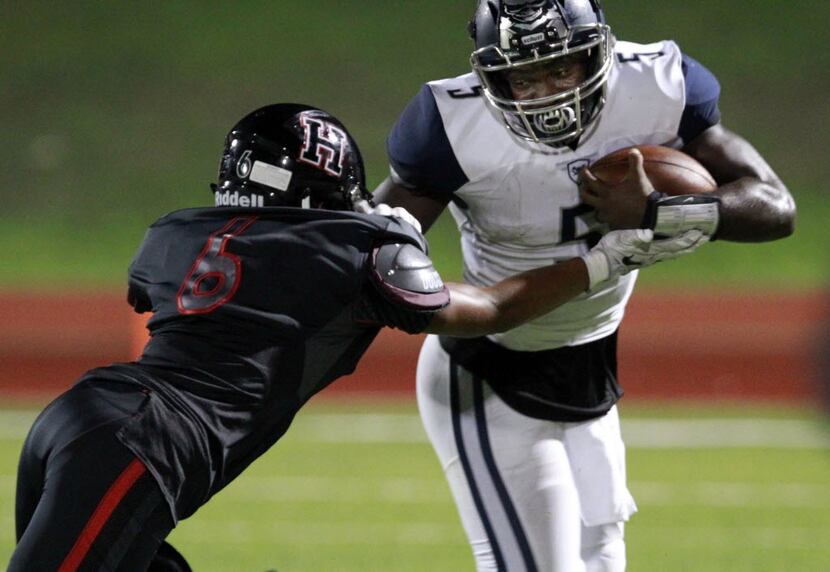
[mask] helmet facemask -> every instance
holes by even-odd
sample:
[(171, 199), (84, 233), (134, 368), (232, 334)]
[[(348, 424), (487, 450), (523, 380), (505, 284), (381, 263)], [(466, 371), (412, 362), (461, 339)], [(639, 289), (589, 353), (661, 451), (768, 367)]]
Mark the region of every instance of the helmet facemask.
[[(504, 14), (495, 18), (498, 25), (492, 42), (477, 49), (471, 54), (471, 65), (481, 82), (488, 103), (500, 113), (508, 129), (522, 139), (556, 147), (575, 144), (597, 119), (605, 101), (605, 90), (613, 59), (613, 37), (608, 26), (601, 21), (567, 27), (554, 3), (536, 2), (535, 12), (528, 10), (520, 14), (505, 8)], [(513, 93), (506, 80), (506, 74), (538, 66), (555, 66), (567, 58), (577, 58), (585, 61), (584, 79), (577, 85), (559, 92), (532, 99), (519, 99)]]

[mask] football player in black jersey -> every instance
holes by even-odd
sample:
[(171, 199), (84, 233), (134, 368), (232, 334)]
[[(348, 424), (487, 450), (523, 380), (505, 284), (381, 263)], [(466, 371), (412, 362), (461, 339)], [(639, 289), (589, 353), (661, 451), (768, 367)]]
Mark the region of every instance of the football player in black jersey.
[(164, 540), (178, 521), (191, 515), (282, 436), (303, 404), (332, 381), (351, 372), (382, 326), (467, 336), (502, 330), (549, 311), (595, 283), (657, 261), (689, 252), (706, 241), (699, 232), (668, 241), (653, 241), (650, 231), (635, 230), (610, 233), (587, 256), (512, 277), (489, 288), (443, 283), (426, 254), (426, 242), (406, 211), (370, 204), (359, 150), (341, 122), (323, 111), (302, 105), (278, 104), (258, 109), (240, 120), (227, 136), (214, 194), (217, 208), (184, 209), (162, 217), (150, 227), (130, 267), (128, 299), (137, 312), (153, 312), (148, 325), (152, 337), (137, 361), (91, 370), (45, 409), (32, 426), (20, 458), (16, 504), (17, 545), (10, 562), (10, 571), (59, 570), (185, 570), (188, 566)]

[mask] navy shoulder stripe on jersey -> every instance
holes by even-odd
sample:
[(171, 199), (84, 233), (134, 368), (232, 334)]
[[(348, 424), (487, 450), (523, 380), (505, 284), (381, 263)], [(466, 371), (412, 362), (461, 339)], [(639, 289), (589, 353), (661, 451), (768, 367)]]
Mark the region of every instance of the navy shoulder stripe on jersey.
[(404, 109), (393, 128), (387, 140), (387, 149), (391, 166), (404, 183), (431, 193), (450, 194), (469, 180), (461, 168), (449, 141), (432, 91), (428, 85), (423, 85), (419, 92)]
[(686, 104), (681, 119), (678, 134), (684, 142), (688, 142), (710, 127), (720, 122), (720, 112), (718, 106), (720, 91), (720, 86), (714, 75), (704, 66), (686, 54), (682, 54), (682, 61), (681, 65), (685, 80)]

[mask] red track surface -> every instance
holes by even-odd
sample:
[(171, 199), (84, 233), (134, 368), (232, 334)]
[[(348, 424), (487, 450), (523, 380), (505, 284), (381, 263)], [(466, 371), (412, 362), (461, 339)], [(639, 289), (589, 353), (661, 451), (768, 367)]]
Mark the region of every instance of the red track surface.
[[(672, 398), (718, 400), (770, 400), (805, 403), (816, 399), (812, 376), (817, 350), (814, 342), (828, 312), (825, 299), (818, 294), (761, 296), (639, 294), (633, 298), (621, 330), (620, 353), (620, 377), (628, 400), (644, 398)], [(0, 294), (0, 402), (16, 398), (46, 398), (69, 386), (84, 370), (114, 361), (130, 361), (142, 339), (141, 325), (120, 294), (49, 296)], [(366, 393), (381, 396), (405, 396), (413, 394), (415, 365), (421, 338), (386, 329), (373, 345), (355, 374), (326, 389), (327, 395)]]

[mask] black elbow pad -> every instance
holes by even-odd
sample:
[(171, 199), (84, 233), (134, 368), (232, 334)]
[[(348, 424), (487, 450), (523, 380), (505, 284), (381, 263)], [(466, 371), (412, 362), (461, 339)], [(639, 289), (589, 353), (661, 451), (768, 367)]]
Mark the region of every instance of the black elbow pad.
[(360, 319), (395, 328), (411, 333), (419, 333), (428, 325), (433, 315), (449, 303), (449, 292), (434, 267), (428, 256), (415, 246), (407, 244), (386, 244), (374, 250), (370, 272), (372, 280), (371, 293), (365, 298), (359, 312)]
[(373, 278), (380, 292), (389, 300), (416, 310), (437, 310), (449, 304), (449, 293), (440, 276), (427, 255), (412, 244), (384, 244), (373, 252)]

